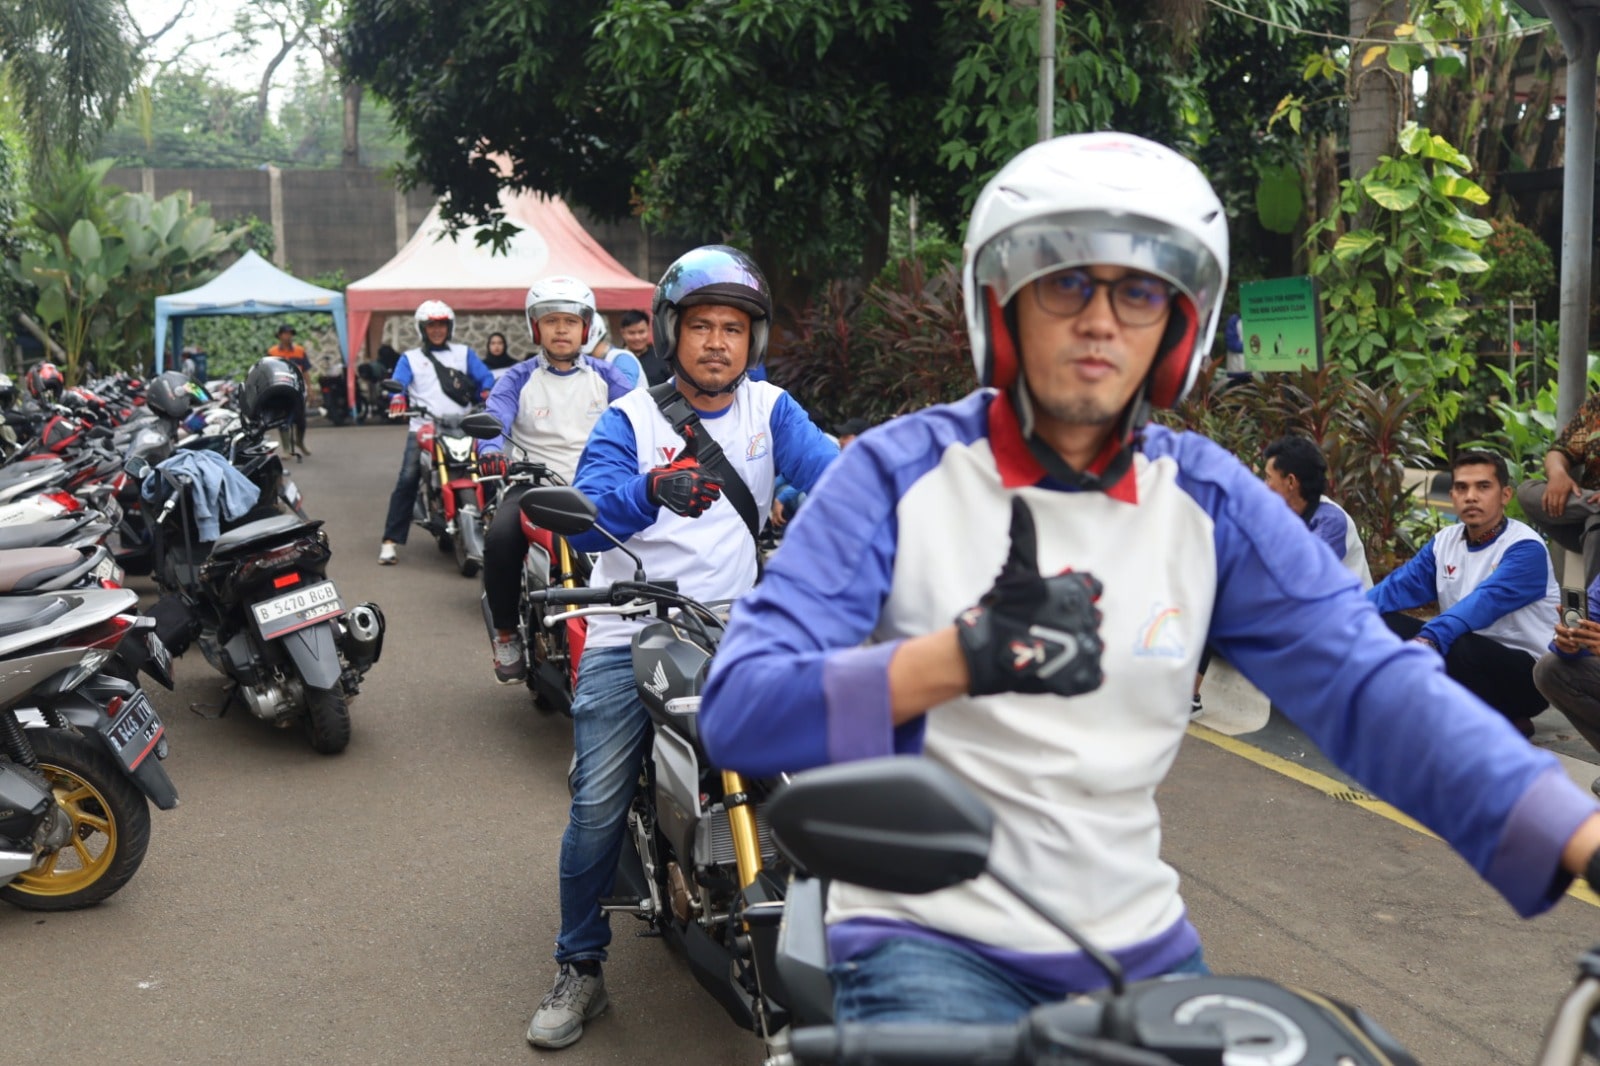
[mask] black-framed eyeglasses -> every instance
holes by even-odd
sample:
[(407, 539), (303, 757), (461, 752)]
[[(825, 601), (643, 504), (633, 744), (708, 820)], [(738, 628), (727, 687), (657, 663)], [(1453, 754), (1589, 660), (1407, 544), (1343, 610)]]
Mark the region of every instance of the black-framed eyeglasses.
[(1152, 325), (1162, 320), (1169, 309), (1176, 288), (1162, 280), (1142, 275), (1128, 275), (1115, 280), (1101, 280), (1080, 269), (1068, 269), (1049, 274), (1035, 280), (1032, 287), (1041, 310), (1060, 317), (1073, 317), (1082, 312), (1092, 300), (1097, 289), (1107, 288), (1114, 317), (1124, 326), (1136, 327)]

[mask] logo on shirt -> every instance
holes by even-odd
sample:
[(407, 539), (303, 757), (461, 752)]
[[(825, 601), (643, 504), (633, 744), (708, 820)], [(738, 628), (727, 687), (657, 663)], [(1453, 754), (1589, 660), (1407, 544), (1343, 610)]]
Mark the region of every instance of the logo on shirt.
[(658, 449), (662, 456), (663, 463), (671, 463), (680, 449), (674, 444), (673, 446), (664, 446)]
[(1454, 580), (1457, 576), (1458, 567), (1453, 564), (1446, 564), (1444, 568), (1444, 576), (1446, 580)]
[(533, 417), (540, 420), (549, 418), (551, 409), (548, 407), (537, 407), (533, 409)]
[(1164, 607), (1153, 605), (1145, 621), (1141, 624), (1138, 637), (1133, 648), (1133, 654), (1140, 657), (1183, 658), (1186, 654), (1182, 623), (1183, 609), (1174, 606)]
[(750, 438), (747, 448), (745, 457), (748, 462), (767, 456), (769, 451), (767, 433), (763, 431), (757, 433)]

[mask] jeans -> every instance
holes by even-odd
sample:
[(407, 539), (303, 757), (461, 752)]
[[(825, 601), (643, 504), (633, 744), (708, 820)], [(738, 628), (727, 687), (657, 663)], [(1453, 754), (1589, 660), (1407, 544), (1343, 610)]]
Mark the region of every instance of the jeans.
[(404, 545), (412, 522), (418, 491), (420, 472), (420, 451), (415, 433), (408, 433), (399, 477), (391, 495), (382, 539)]
[(1563, 549), (1582, 554), (1584, 565), (1584, 577), (1582, 582), (1569, 578), (1569, 585), (1586, 587), (1600, 575), (1600, 508), (1586, 500), (1591, 490), (1579, 489), (1568, 498), (1561, 518), (1554, 518), (1547, 513), (1543, 504), (1543, 494), (1548, 484), (1543, 480), (1529, 480), (1522, 483), (1516, 494), (1528, 521)]
[(653, 735), (649, 715), (635, 688), (630, 646), (586, 649), (572, 705), (575, 761), (570, 779), (573, 795), (568, 825), (563, 835), (560, 859), (561, 928), (554, 956), (559, 963), (604, 959), (611, 936), (609, 920), (600, 910), (600, 901), (611, 891), (619, 857), (627, 832), (627, 816)]
[[(890, 939), (866, 954), (829, 968), (835, 991), (835, 1022), (922, 1022), (997, 1024), (1015, 1022), (1034, 1007), (1061, 1001), (1058, 995), (1021, 982), (977, 953), (953, 945), (909, 937)], [(1199, 949), (1169, 972), (1175, 974), (1205, 975), (1209, 973)]]

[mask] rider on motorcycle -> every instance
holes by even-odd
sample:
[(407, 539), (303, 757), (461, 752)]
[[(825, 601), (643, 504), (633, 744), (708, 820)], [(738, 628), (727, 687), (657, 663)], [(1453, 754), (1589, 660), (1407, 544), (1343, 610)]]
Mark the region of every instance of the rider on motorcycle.
[[(1223, 302), (1228, 258), (1226, 212), (1199, 169), (1167, 148), (1130, 135), (1094, 132), (1031, 146), (991, 179), (975, 204), (964, 249), (966, 320), (981, 390), (961, 401), (904, 416), (859, 438), (798, 515), (759, 588), (741, 601), (710, 670), (697, 725), (713, 763), (758, 776), (891, 753), (920, 754), (949, 768), (997, 812), (996, 855), (1048, 892), (1053, 908), (1121, 962), (1130, 980), (1205, 969), (1174, 870), (1163, 859), (1155, 794), (1186, 732), (1194, 667), (1208, 642), (1272, 698), (1341, 768), (1448, 840), (1523, 916), (1551, 907), (1600, 845), (1600, 812), (1549, 753), (1528, 745), (1505, 719), (1446, 678), (1437, 653), (1393, 637), (1353, 576), (1246, 467), (1205, 438), (1145, 423), (1149, 409), (1179, 403), (1209, 348)], [(827, 912), (836, 1019), (1008, 1023), (1035, 1006), (1106, 985), (1107, 975), (1063, 934), (990, 879), (980, 879), (919, 897), (833, 884)]]
[[(465, 414), (473, 403), (487, 395), (494, 384), (493, 376), (472, 348), (452, 341), (455, 318), (452, 309), (442, 301), (428, 300), (419, 305), (414, 314), (420, 345), (404, 353), (391, 376), (408, 390), (390, 398), (389, 417), (402, 417), (408, 409), (408, 396), (435, 416)], [(396, 547), (406, 542), (419, 487), (420, 461), (417, 433), (424, 419), (420, 416), (411, 417), (400, 474), (391, 495), (379, 557), (380, 565), (393, 565), (398, 562)], [(454, 378), (464, 375), (469, 382), (450, 396), (441, 369)]]
[[(747, 369), (762, 363), (773, 314), (770, 288), (754, 262), (733, 247), (707, 246), (688, 252), (666, 270), (653, 297), (656, 345), (674, 371), (676, 387), (663, 397), (680, 416), (679, 399), (697, 415), (680, 436), (649, 389), (631, 391), (604, 412), (581, 456), (574, 485), (596, 504), (599, 525), (637, 554), (651, 580), (675, 580), (683, 594), (704, 601), (726, 600), (748, 590), (757, 579), (756, 517), (770, 509), (777, 474), (808, 490), (839, 453), (796, 402), (776, 385), (747, 380)], [(556, 943), (557, 978), (530, 1023), (527, 1038), (535, 1047), (562, 1048), (580, 1039), (583, 1024), (608, 1004), (601, 969), (611, 932), (599, 903), (609, 890), (624, 837), (628, 811), (651, 734), (649, 715), (635, 688), (630, 643), (638, 622), (601, 614), (591, 619), (572, 707), (575, 761), (569, 778), (574, 797), (560, 857), (561, 930)], [(577, 549), (603, 551), (590, 582), (598, 587), (634, 577), (634, 563), (597, 532), (569, 538)], [(702, 435), (720, 446), (724, 459), (711, 466), (700, 465)], [(747, 521), (734, 497), (742, 488), (755, 512)]]
[[(580, 355), (596, 314), (593, 292), (576, 278), (556, 276), (536, 282), (525, 296), (525, 314), (536, 354), (506, 371), (492, 388), (486, 407), (507, 429), (507, 435), (479, 443), (478, 470), (481, 477), (506, 476), (510, 461), (540, 462), (570, 484), (591, 430), (611, 401), (627, 393), (630, 386), (614, 366)], [(517, 504), (525, 488), (516, 488), (504, 495), (484, 539), (483, 584), (495, 634), (492, 643), (495, 678), (501, 684), (521, 684), (526, 675), (522, 643), (517, 632), (518, 575), (528, 548)], [(512, 443), (509, 461), (505, 451), (508, 436)]]
[(632, 388), (649, 387), (643, 379), (640, 361), (628, 350), (611, 346), (606, 317), (597, 313), (594, 319), (589, 338), (583, 346), (583, 354), (592, 360), (609, 364), (619, 370)]

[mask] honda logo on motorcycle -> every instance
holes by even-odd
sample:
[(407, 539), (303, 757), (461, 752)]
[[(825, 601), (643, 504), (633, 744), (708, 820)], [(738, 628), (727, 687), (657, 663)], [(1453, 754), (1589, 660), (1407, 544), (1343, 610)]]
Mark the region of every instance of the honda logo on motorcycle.
[(645, 682), (645, 688), (658, 698), (663, 698), (668, 685), (668, 679), (661, 661), (657, 660), (649, 680)]

